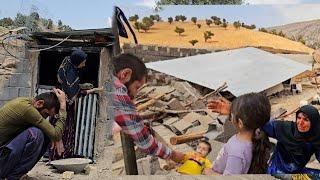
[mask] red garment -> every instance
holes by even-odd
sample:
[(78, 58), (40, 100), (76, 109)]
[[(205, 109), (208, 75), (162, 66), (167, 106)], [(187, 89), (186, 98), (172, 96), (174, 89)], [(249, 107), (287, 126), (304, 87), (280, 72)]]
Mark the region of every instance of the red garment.
[(159, 157), (165, 159), (170, 157), (172, 150), (165, 145), (157, 141), (151, 134), (147, 126), (143, 123), (143, 119), (139, 115), (136, 110), (136, 108), (133, 102), (129, 96), (128, 91), (125, 85), (120, 82), (116, 77), (114, 82), (115, 86), (114, 101), (113, 103), (115, 112), (115, 120), (117, 124), (121, 127), (123, 132), (131, 137), (136, 145), (145, 152)]

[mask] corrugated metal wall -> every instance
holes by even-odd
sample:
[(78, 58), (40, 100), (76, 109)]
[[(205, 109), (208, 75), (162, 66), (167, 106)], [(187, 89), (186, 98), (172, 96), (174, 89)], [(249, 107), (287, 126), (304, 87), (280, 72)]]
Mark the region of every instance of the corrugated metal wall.
[[(91, 158), (93, 157), (94, 139), (95, 133), (94, 135), (96, 119), (98, 111), (97, 109), (98, 105), (97, 103), (98, 101), (98, 95), (96, 94), (88, 94), (87, 96), (81, 97), (77, 99), (75, 107), (76, 107), (75, 118), (76, 122), (75, 143), (75, 147), (74, 151), (75, 155), (78, 155)], [(37, 93), (38, 94), (52, 91), (45, 88), (38, 88)]]
[(89, 94), (87, 95), (79, 98), (76, 103), (76, 125), (75, 144), (75, 148), (74, 150), (76, 155), (79, 155), (92, 158), (93, 157), (94, 137), (95, 126), (97, 114), (97, 94)]

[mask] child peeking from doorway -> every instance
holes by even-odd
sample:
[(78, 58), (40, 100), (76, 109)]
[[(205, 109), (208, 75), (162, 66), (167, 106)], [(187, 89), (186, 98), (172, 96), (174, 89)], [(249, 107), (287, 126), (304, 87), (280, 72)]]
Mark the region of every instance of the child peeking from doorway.
[[(209, 153), (210, 153), (212, 149), (210, 144), (208, 141), (202, 140), (201, 140), (198, 145), (196, 151), (188, 152), (184, 154), (184, 159), (180, 162), (181, 166), (177, 167), (176, 171), (181, 174), (192, 175), (200, 175), (205, 168), (212, 168), (212, 164), (209, 159), (206, 158)], [(169, 161), (167, 166), (164, 168), (168, 170), (173, 168), (177, 166), (174, 162), (170, 161)]]

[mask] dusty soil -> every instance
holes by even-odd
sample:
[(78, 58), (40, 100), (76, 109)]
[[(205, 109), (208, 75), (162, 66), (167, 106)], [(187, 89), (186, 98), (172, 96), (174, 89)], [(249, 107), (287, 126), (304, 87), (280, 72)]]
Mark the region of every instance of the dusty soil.
[[(205, 21), (200, 21), (196, 23), (202, 24), (200, 29), (195, 25), (191, 22), (173, 22), (171, 25), (167, 22), (161, 22), (155, 23), (147, 33), (143, 32), (139, 32), (134, 28), (139, 44), (150, 44), (166, 46), (196, 48), (221, 49), (231, 49), (249, 46), (263, 46), (270, 47), (278, 49), (284, 49), (312, 53), (314, 50), (306, 46), (299, 42), (297, 42), (278, 36), (267, 33), (261, 32), (254, 30), (249, 30), (244, 28), (236, 29), (230, 23), (226, 30), (225, 28), (211, 25), (213, 27), (208, 27), (205, 23)], [(204, 31), (210, 31), (214, 33), (212, 39), (205, 43), (203, 35)], [(179, 36), (174, 30), (177, 26), (186, 30)], [(122, 43), (127, 42), (133, 43), (133, 38), (129, 36), (129, 39), (120, 38)], [(189, 42), (191, 40), (198, 40), (199, 42), (193, 47)]]

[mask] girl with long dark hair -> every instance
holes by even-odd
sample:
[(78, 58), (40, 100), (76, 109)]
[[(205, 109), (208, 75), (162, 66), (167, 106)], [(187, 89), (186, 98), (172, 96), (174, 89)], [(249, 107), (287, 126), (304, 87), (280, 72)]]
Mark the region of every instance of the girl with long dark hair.
[[(238, 97), (234, 100), (229, 108), (226, 112), (230, 114), (230, 119), (238, 131), (235, 135), (231, 137), (221, 150), (216, 160), (214, 161), (212, 169), (206, 169), (205, 174), (209, 175), (214, 173), (226, 175), (235, 174), (262, 174), (267, 172), (267, 164), (270, 154), (271, 145), (267, 136), (261, 129), (270, 119), (271, 106), (268, 99), (265, 95), (258, 93), (250, 93)], [(209, 103), (209, 109), (216, 104)]]

